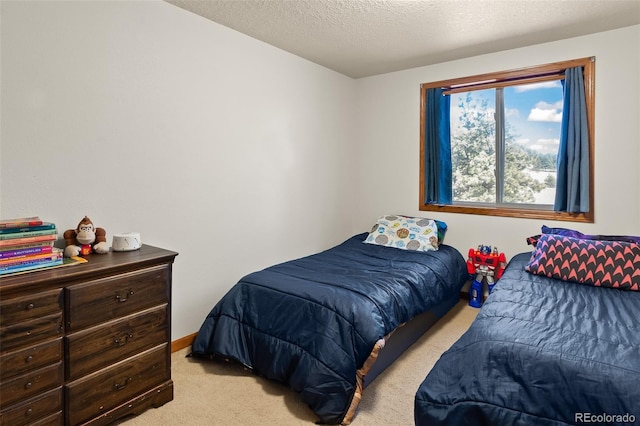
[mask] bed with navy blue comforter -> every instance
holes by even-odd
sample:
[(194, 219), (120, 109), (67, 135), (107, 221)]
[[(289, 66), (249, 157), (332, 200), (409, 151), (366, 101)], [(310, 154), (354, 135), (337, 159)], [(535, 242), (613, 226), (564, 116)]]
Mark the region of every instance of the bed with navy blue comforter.
[(585, 423), (616, 424), (640, 422), (640, 292), (592, 286), (532, 274), (524, 270), (532, 253), (523, 253), (513, 258), (468, 331), (441, 357), (419, 388), (415, 398), (415, 425), (564, 425)]
[(276, 265), (244, 277), (218, 302), (206, 318), (192, 346), (193, 356), (229, 359), (240, 362), (261, 376), (287, 383), (317, 415), (321, 423), (329, 424), (348, 423), (353, 412), (357, 385), (357, 372), (370, 362), (386, 336), (418, 314), (438, 307), (440, 317), (458, 301), (460, 290), (467, 278), (466, 263), (461, 254), (451, 246), (441, 245), (437, 251), (417, 252), (363, 243), (367, 233), (353, 237), (337, 246), (317, 254)]

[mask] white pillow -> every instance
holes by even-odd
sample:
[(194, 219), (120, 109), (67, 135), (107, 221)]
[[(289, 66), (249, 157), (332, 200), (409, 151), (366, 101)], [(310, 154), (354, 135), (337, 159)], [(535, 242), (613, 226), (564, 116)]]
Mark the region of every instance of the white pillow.
[(424, 251), (431, 251), (438, 250), (438, 231), (436, 222), (430, 219), (397, 215), (386, 215), (379, 218), (364, 242), (370, 244), (379, 245), (407, 250)]

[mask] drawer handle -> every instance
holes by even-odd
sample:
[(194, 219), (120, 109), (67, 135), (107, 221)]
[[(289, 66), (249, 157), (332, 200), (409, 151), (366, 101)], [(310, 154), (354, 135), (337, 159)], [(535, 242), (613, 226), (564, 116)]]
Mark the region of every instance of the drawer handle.
[(33, 386), (32, 382), (27, 382), (24, 387), (25, 389), (29, 389)]
[(129, 340), (133, 338), (133, 334), (131, 333), (127, 333), (125, 334), (119, 338), (114, 339), (114, 343), (118, 346), (124, 346)]
[(32, 361), (33, 360), (33, 356), (31, 355), (30, 355), (24, 360), (28, 363)]
[(134, 293), (134, 291), (132, 290), (128, 290), (123, 293), (119, 294), (116, 294), (115, 299), (120, 302), (126, 302), (128, 299), (130, 295), (131, 297)]
[(30, 310), (34, 308), (35, 307), (34, 303), (29, 303), (26, 307), (27, 310)]
[(114, 389), (117, 390), (121, 390), (127, 387), (127, 385), (134, 379), (131, 377), (127, 377), (122, 384), (118, 383), (115, 383), (114, 385)]

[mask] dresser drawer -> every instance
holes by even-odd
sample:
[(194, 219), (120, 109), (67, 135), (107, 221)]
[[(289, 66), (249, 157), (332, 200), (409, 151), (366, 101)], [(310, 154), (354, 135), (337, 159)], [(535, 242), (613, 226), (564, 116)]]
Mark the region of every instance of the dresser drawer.
[(0, 340), (2, 343), (1, 351), (4, 352), (13, 350), (40, 343), (43, 341), (53, 339), (62, 335), (63, 331), (63, 315), (61, 311), (59, 313), (13, 325), (0, 327)]
[(62, 289), (58, 289), (26, 296), (0, 301), (0, 326), (4, 327), (10, 325), (60, 312), (62, 312), (62, 302), (61, 297), (62, 293)]
[(64, 417), (62, 411), (61, 411), (31, 424), (29, 426), (64, 426)]
[(67, 332), (77, 331), (89, 326), (124, 316), (157, 305), (168, 303), (169, 299), (169, 270), (165, 265), (141, 270), (133, 273), (124, 274), (91, 281), (81, 284), (72, 286), (67, 289), (68, 295), (68, 302)]
[[(46, 421), (47, 416), (51, 416), (57, 412), (59, 413), (58, 418), (61, 419), (62, 401), (63, 392), (61, 387), (53, 390), (18, 405), (16, 405), (0, 413), (0, 425), (21, 426), (33, 423), (37, 421)], [(61, 424), (60, 420), (50, 424)]]
[(11, 377), (20, 375), (39, 368), (56, 363), (62, 360), (62, 338), (58, 339), (41, 344), (32, 346), (27, 348), (6, 353), (0, 356), (0, 380), (5, 380)]
[(6, 381), (0, 382), (0, 397), (3, 407), (19, 400), (24, 400), (45, 391), (62, 385), (62, 362), (33, 371)]
[(66, 387), (66, 411), (68, 415), (68, 423), (75, 425), (106, 412), (145, 391), (165, 381), (170, 380), (170, 367), (168, 363), (168, 345), (164, 344), (99, 372), (70, 383)]
[(62, 411), (59, 412), (38, 421), (30, 424), (30, 426), (64, 426), (64, 417)]
[(72, 380), (91, 372), (97, 370), (168, 341), (168, 305), (161, 306), (136, 313), (119, 320), (71, 334), (66, 338), (66, 353), (68, 354), (67, 379)]

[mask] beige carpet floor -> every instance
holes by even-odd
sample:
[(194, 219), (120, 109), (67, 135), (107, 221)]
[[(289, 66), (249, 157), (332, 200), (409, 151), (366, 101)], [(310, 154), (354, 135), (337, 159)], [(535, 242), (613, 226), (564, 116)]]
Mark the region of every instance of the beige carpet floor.
[[(174, 400), (161, 407), (149, 410), (136, 417), (129, 418), (120, 424), (127, 426), (191, 425), (313, 425), (318, 419), (295, 393), (282, 384), (259, 377), (235, 364), (186, 358), (189, 348), (175, 352), (172, 356), (172, 376), (174, 383)], [(364, 391), (353, 425), (413, 425), (413, 407), (415, 393), (427, 374), (443, 352), (451, 346), (468, 328), (479, 310), (467, 306), (467, 301), (461, 300), (448, 314), (439, 321), (373, 382)]]

